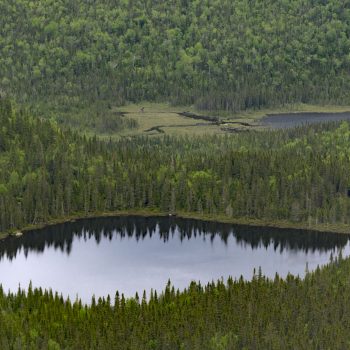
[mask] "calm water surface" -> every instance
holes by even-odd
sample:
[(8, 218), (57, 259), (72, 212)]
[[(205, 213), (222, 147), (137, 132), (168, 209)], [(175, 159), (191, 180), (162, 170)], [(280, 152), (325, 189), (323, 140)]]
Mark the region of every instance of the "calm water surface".
[(264, 274), (273, 278), (277, 273), (285, 277), (289, 272), (303, 277), (307, 264), (309, 271), (328, 262), (331, 254), (337, 255), (341, 249), (344, 256), (350, 255), (349, 236), (325, 233), (314, 233), (305, 231), (255, 228), (172, 218), (119, 217), (82, 220), (31, 232), (19, 238), (10, 238), (0, 242), (0, 282), (6, 290), (16, 291), (19, 286), (27, 288), (30, 282), (36, 287), (50, 288), (72, 299), (79, 295), (83, 302), (90, 302), (92, 296), (114, 296), (116, 289), (128, 296), (134, 296), (136, 291), (140, 293), (154, 289), (162, 291), (169, 278), (176, 288), (183, 289), (193, 280), (203, 283), (231, 276), (238, 278), (242, 276), (248, 279), (252, 277), (254, 268), (261, 267)]
[(350, 121), (350, 112), (328, 113), (324, 113), (307, 112), (303, 113), (290, 113), (272, 114), (268, 115), (262, 119), (262, 124), (269, 127), (277, 129), (294, 127), (308, 124), (312, 124), (328, 122), (339, 122), (345, 120)]

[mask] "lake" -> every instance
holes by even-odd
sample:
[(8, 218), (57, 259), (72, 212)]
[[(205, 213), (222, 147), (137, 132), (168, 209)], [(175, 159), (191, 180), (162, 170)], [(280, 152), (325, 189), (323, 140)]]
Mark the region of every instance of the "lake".
[(154, 217), (122, 216), (110, 218), (84, 219), (29, 232), (18, 238), (10, 237), (0, 242), (0, 282), (5, 290), (17, 291), (19, 285), (26, 289), (31, 281), (34, 287), (50, 288), (54, 291), (75, 300), (77, 295), (86, 303), (90, 303), (92, 295), (99, 297), (110, 295), (114, 297), (116, 290), (128, 297), (134, 296), (136, 291), (141, 295), (144, 289), (148, 294), (151, 289), (162, 291), (169, 279), (176, 288), (185, 289), (192, 280), (199, 281), (203, 284), (222, 278), (226, 279), (229, 277), (251, 279), (254, 271), (261, 267), (263, 274), (273, 278), (277, 273), (285, 278), (288, 272), (304, 276), (307, 265), (310, 271), (329, 262), (331, 254), (336, 255), (342, 250), (343, 257), (349, 255), (349, 236), (330, 233), (321, 233), (297, 230), (253, 227), (224, 224), (171, 217)]
[(308, 124), (312, 124), (326, 122), (339, 122), (345, 120), (350, 121), (350, 112), (339, 112), (335, 113), (319, 112), (300, 112), (296, 113), (292, 113), (270, 114), (266, 115), (261, 121), (262, 125), (272, 128), (278, 129), (285, 128), (289, 128)]

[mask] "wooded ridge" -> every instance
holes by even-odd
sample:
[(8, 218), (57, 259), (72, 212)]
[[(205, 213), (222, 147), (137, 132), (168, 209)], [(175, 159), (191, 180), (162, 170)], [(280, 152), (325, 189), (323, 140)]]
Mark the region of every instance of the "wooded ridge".
[[(27, 103), (47, 117), (49, 109), (60, 121), (70, 109), (69, 120), (73, 124), (79, 123), (104, 130), (109, 128), (100, 121), (109, 113), (100, 113), (102, 100), (117, 106), (129, 101), (166, 101), (176, 104), (194, 104), (200, 109), (238, 111), (243, 109), (292, 103), (349, 104), (350, 78), (348, 73), (350, 66), (350, 4), (337, 0), (325, 1), (317, 0), (277, 1), (217, 0), (213, 1), (175, 0), (170, 2), (118, 0), (98, 1), (36, 0), (1, 1), (0, 8), (0, 90), (17, 97), (18, 101)], [(84, 113), (94, 120), (89, 122), (81, 114), (78, 118), (79, 110), (95, 103), (99, 104), (92, 114), (87, 108)], [(116, 130), (134, 126), (126, 124), (119, 118)], [(105, 124), (110, 124), (111, 118)]]

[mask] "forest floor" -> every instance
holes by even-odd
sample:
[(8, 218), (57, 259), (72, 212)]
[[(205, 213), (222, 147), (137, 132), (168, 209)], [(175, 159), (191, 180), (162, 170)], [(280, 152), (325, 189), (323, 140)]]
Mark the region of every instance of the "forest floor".
[[(115, 137), (154, 136), (168, 135), (172, 136), (195, 135), (199, 136), (204, 135), (235, 133), (245, 132), (253, 130), (260, 131), (273, 126), (271, 123), (271, 117), (282, 115), (289, 113), (291, 118), (302, 112), (307, 115), (320, 113), (324, 115), (325, 121), (332, 120), (332, 116), (336, 115), (340, 113), (348, 112), (348, 120), (350, 117), (350, 106), (331, 106), (307, 105), (303, 104), (287, 105), (279, 108), (271, 109), (249, 110), (241, 112), (235, 114), (224, 111), (200, 111), (190, 106), (174, 106), (164, 103), (152, 103), (147, 102), (138, 104), (132, 104), (120, 107), (114, 107), (113, 110), (124, 118), (131, 118), (137, 121), (139, 127), (131, 129), (126, 129), (111, 136)], [(267, 116), (269, 116), (269, 123), (264, 122)], [(276, 127), (281, 127), (281, 123), (276, 123)], [(99, 135), (108, 138), (112, 135)]]
[(44, 223), (29, 225), (20, 229), (16, 229), (0, 233), (0, 241), (9, 236), (20, 236), (31, 230), (44, 228), (48, 226), (60, 224), (71, 221), (88, 218), (122, 216), (142, 216), (146, 217), (159, 216), (174, 216), (182, 218), (225, 223), (258, 227), (266, 227), (286, 229), (291, 229), (331, 233), (350, 234), (350, 225), (338, 223), (336, 224), (319, 224), (297, 223), (284, 220), (271, 220), (248, 218), (233, 218), (222, 215), (215, 215), (203, 214), (192, 212), (187, 212), (181, 211), (171, 214), (154, 209), (132, 209), (134, 210), (112, 211), (108, 212), (78, 213), (50, 220)]

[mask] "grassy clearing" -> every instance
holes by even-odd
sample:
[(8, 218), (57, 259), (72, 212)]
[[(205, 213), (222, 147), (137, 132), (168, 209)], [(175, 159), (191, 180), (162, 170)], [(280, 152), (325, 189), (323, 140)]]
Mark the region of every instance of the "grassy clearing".
[[(165, 103), (158, 103), (144, 102), (136, 104), (131, 104), (120, 107), (114, 107), (105, 101), (98, 101), (87, 107), (78, 104), (67, 109), (64, 104), (54, 103), (48, 104), (42, 103), (31, 107), (35, 115), (54, 118), (60, 123), (69, 125), (78, 130), (83, 130), (88, 137), (96, 134), (103, 139), (142, 136), (157, 137), (164, 135), (176, 136), (187, 135), (194, 135), (198, 136), (218, 134), (225, 134), (249, 129), (262, 130), (267, 127), (259, 125), (260, 119), (269, 114), (274, 114), (292, 112), (341, 112), (350, 111), (350, 106), (342, 106), (293, 104), (275, 108), (258, 110), (254, 109), (235, 113), (224, 111), (201, 111), (192, 106), (175, 106)], [(218, 125), (209, 121), (189, 118), (178, 114), (182, 112), (189, 112), (204, 116), (215, 117), (224, 124)], [(136, 121), (138, 126), (132, 129), (125, 128), (119, 131), (108, 126), (118, 124), (124, 119), (126, 122), (131, 119)], [(231, 123), (249, 123), (250, 127)]]
[[(171, 136), (192, 135), (200, 136), (218, 134), (225, 134), (249, 129), (262, 130), (267, 127), (260, 125), (260, 119), (269, 114), (274, 114), (292, 112), (343, 112), (350, 111), (350, 106), (315, 105), (297, 104), (286, 105), (278, 108), (264, 109), (257, 110), (253, 109), (236, 113), (224, 111), (208, 111), (198, 110), (192, 106), (173, 106), (167, 103), (157, 103), (145, 102), (116, 107), (105, 101), (97, 101), (88, 107), (78, 103), (67, 107), (64, 103), (52, 102), (39, 102), (34, 105), (27, 106), (36, 116), (56, 119), (59, 124), (67, 125), (84, 132), (88, 137), (96, 134), (103, 139), (142, 136), (157, 137), (167, 134)], [(223, 124), (219, 125), (209, 121), (189, 118), (178, 114), (182, 112), (190, 112), (202, 116), (216, 117)], [(126, 127), (122, 130), (118, 131), (115, 124), (119, 124), (123, 120), (135, 120), (139, 125), (131, 130)], [(249, 123), (250, 127), (233, 123)], [(111, 124), (114, 128), (109, 127)]]
[[(199, 111), (190, 106), (173, 106), (163, 103), (150, 103), (147, 102), (138, 104), (131, 104), (126, 106), (113, 108), (116, 112), (125, 113), (125, 118), (131, 118), (137, 121), (139, 128), (124, 130), (113, 137), (144, 136), (160, 136), (165, 134), (173, 136), (184, 135), (201, 135), (224, 134), (228, 132), (222, 129), (226, 125), (218, 125), (212, 122), (203, 120), (189, 118), (178, 114), (182, 112), (191, 112), (200, 115), (217, 117), (221, 121), (226, 121), (254, 122), (254, 119), (246, 119), (232, 115), (227, 117), (220, 114), (208, 111)], [(234, 125), (235, 128), (240, 128), (240, 125)], [(111, 137), (108, 135), (102, 135), (105, 137)]]
[[(195, 112), (191, 107), (174, 107), (167, 104), (159, 104), (143, 103), (145, 104), (130, 105), (116, 109), (120, 112), (125, 112), (125, 118), (132, 118), (138, 122), (139, 127), (135, 129), (126, 130), (119, 134), (122, 136), (126, 136), (145, 135), (152, 136), (165, 134), (170, 135), (199, 134), (197, 135), (205, 134), (222, 133), (219, 126), (213, 125), (209, 122), (191, 119), (177, 114), (186, 111)], [(158, 129), (150, 130), (150, 129), (158, 127)]]
[[(269, 114), (273, 114), (293, 112), (343, 112), (350, 111), (350, 106), (337, 106), (323, 105), (325, 106), (300, 104), (286, 105), (282, 107), (273, 109), (247, 110), (236, 114), (223, 111), (203, 111), (197, 110), (192, 106), (174, 106), (164, 103), (157, 103), (143, 102), (145, 103), (131, 104), (120, 107), (114, 107), (112, 110), (119, 113), (124, 113), (124, 118), (131, 118), (137, 121), (139, 127), (132, 129), (126, 129), (118, 133), (110, 134), (100, 134), (101, 137), (106, 138), (112, 137), (113, 138), (143, 136), (158, 137), (164, 135), (178, 136), (181, 135), (202, 135), (225, 134), (231, 131), (240, 131), (249, 129), (260, 130), (265, 129), (260, 124), (260, 119)], [(189, 118), (178, 114), (185, 111), (194, 113), (198, 115), (216, 117), (224, 124), (218, 125), (208, 121)], [(233, 123), (249, 123), (250, 127)]]

